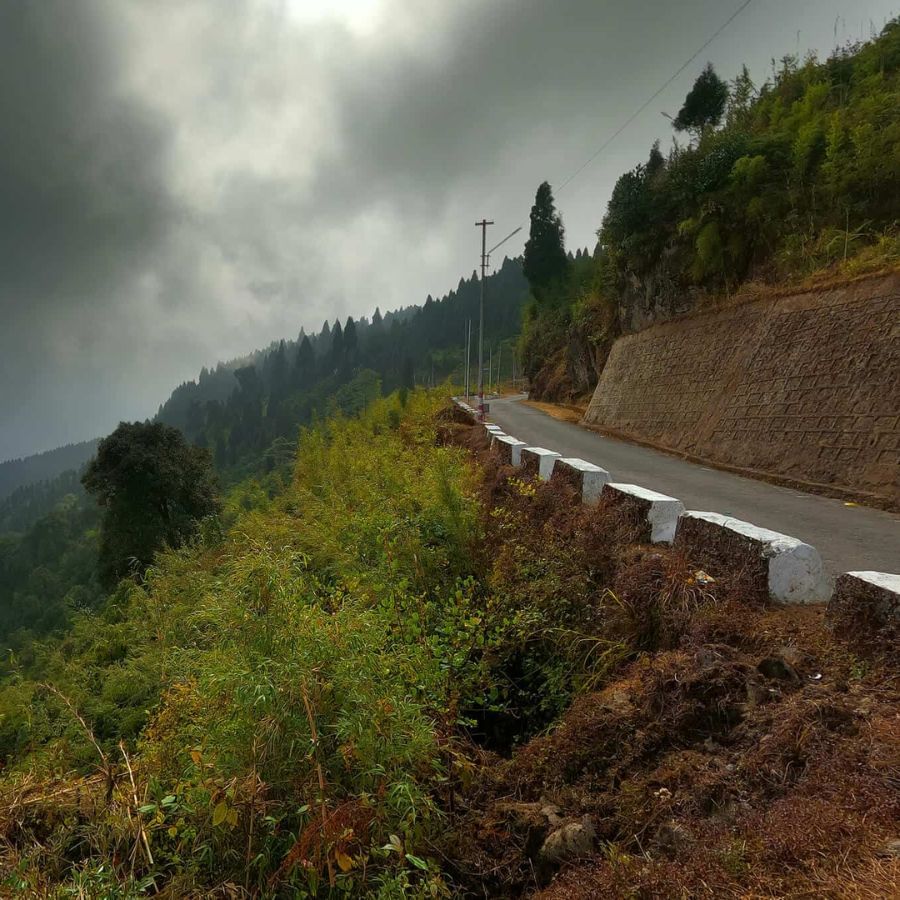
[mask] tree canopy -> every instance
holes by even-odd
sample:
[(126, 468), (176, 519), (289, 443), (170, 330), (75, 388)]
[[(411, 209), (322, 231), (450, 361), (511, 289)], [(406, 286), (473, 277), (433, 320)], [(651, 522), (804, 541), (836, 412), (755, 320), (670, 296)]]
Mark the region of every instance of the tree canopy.
[(177, 548), (195, 532), (199, 520), (219, 511), (211, 455), (206, 449), (188, 445), (180, 431), (162, 423), (138, 423), (121, 423), (114, 432), (99, 443), (96, 457), (89, 464), (82, 480), (86, 490), (96, 498), (103, 511), (100, 542), (100, 574), (107, 586), (133, 571), (141, 572), (152, 562), (154, 554), (165, 546)]
[(556, 209), (551, 187), (549, 183), (545, 181), (538, 187), (530, 215), (530, 229), (529, 238), (525, 245), (523, 271), (534, 292), (538, 293), (564, 277), (568, 263), (564, 243), (564, 228), (561, 217)]
[(716, 126), (721, 122), (728, 98), (728, 86), (716, 74), (711, 63), (707, 63), (688, 94), (681, 109), (672, 124), (678, 131), (693, 131), (700, 133), (707, 127)]

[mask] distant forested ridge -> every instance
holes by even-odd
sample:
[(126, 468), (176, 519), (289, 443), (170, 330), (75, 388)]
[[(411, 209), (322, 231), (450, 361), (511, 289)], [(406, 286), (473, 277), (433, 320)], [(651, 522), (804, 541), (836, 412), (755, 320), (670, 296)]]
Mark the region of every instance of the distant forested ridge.
[(788, 56), (773, 65), (772, 78), (756, 86), (745, 67), (730, 81), (721, 80), (710, 65), (703, 70), (672, 123), (681, 136), (667, 153), (655, 143), (644, 162), (619, 177), (598, 231), (599, 244), (591, 260), (581, 265), (558, 265), (564, 233), (548, 185), (540, 186), (533, 210), (525, 263), (531, 260), (532, 299), (526, 311), (521, 349), (525, 368), (537, 395), (560, 399), (591, 392), (609, 346), (618, 334), (692, 311), (733, 293), (749, 282), (772, 284), (796, 283), (817, 273), (850, 276), (900, 264), (900, 22), (894, 20), (875, 40), (838, 49), (826, 60)]
[(53, 511), (58, 503), (70, 495), (78, 498), (84, 496), (84, 490), (81, 484), (81, 469), (69, 469), (52, 478), (27, 484), (17, 488), (0, 502), (0, 533), (24, 531), (34, 522)]
[(0, 500), (11, 495), (18, 487), (52, 479), (66, 470), (79, 469), (94, 455), (99, 439), (94, 439), (77, 443), (70, 444), (51, 450), (26, 457), (14, 459), (0, 463)]
[[(299, 427), (334, 414), (355, 416), (386, 391), (441, 382), (449, 375), (461, 376), (466, 321), (471, 320), (476, 334), (480, 287), (474, 274), (445, 297), (383, 315), (376, 309), (371, 319), (327, 322), (318, 334), (276, 343), (268, 348), (201, 372), (199, 379), (180, 385), (160, 409), (155, 422), (177, 428), (193, 446), (209, 450), (221, 483), (227, 487), (243, 481), (252, 482), (264, 492), (276, 491), (292, 469)], [(97, 449), (97, 441), (78, 446), (82, 451), (66, 457), (58, 450), (19, 462), (26, 463), (46, 457), (71, 459), (69, 470), (16, 488), (0, 503), (0, 641), (21, 650), (37, 636), (65, 630), (79, 610), (103, 608), (110, 579), (103, 580), (98, 558), (111, 541), (109, 528), (104, 539), (100, 511), (80, 482), (84, 465)], [(486, 284), (485, 332), (488, 351), (503, 347), (505, 375), (511, 372), (513, 347), (528, 289), (519, 260), (506, 260)], [(157, 547), (142, 538), (125, 555), (148, 563)], [(129, 515), (123, 520), (134, 525), (138, 517)]]
[[(190, 440), (210, 449), (220, 473), (269, 449), (270, 465), (276, 465), (287, 440), (292, 446), (298, 426), (337, 409), (355, 413), (380, 392), (440, 382), (452, 374), (461, 378), (466, 322), (473, 321), (473, 338), (477, 332), (480, 286), (475, 272), (469, 279), (461, 279), (456, 289), (437, 301), (429, 296), (422, 307), (409, 307), (382, 315), (377, 308), (371, 318), (326, 321), (317, 334), (300, 333), (296, 340), (283, 340), (245, 358), (240, 365), (221, 364), (213, 370), (203, 368), (198, 379), (180, 385), (158, 411), (158, 420), (181, 429)], [(503, 374), (510, 375), (513, 362), (513, 341), (518, 331), (529, 288), (519, 259), (504, 259), (502, 266), (486, 280), (485, 333), (486, 354), (505, 343), (506, 354)]]

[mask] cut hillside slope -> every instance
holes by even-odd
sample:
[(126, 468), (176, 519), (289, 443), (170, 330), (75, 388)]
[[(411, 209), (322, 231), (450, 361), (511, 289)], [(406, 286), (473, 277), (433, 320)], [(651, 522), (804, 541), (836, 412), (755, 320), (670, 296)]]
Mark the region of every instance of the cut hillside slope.
[[(500, 595), (529, 579), (529, 591), (553, 596), (553, 605), (575, 603), (586, 630), (571, 636), (570, 653), (594, 660), (593, 675), (580, 682), (571, 705), (547, 731), (509, 752), (490, 756), (458, 805), (456, 828), (444, 847), (472, 895), (562, 898), (629, 897), (888, 897), (900, 889), (900, 678), (893, 635), (854, 631), (849, 622), (829, 623), (823, 607), (778, 607), (753, 603), (736, 583), (713, 583), (672, 550), (628, 544), (629, 532), (604, 509), (581, 506), (575, 493), (559, 483), (524, 484), (515, 468), (498, 469), (475, 430), (464, 428), (462, 438), (480, 457), (497, 527), (487, 529), (492, 588)], [(539, 627), (553, 628), (552, 611)]]
[(634, 526), (601, 508), (587, 508), (563, 485), (533, 482), (495, 464), (475, 430), (458, 422), (438, 392), (415, 391), (375, 401), (356, 417), (336, 416), (302, 432), (292, 479), (280, 485), (250, 479), (230, 490), (221, 519), (206, 521), (194, 544), (159, 556), (142, 581), (126, 580), (100, 610), (79, 612), (69, 632), (6, 661), (0, 688), (0, 884), (10, 895), (112, 897), (515, 897), (549, 890), (552, 896), (780, 896), (804, 891), (821, 896), (873, 896), (895, 884), (900, 860), (890, 855), (898, 824), (897, 735), (898, 669), (872, 634), (830, 633), (819, 609), (785, 610), (753, 605), (736, 584), (708, 582), (686, 558), (635, 543)]
[[(602, 351), (617, 334), (635, 332), (671, 318), (717, 308), (747, 285), (806, 288), (811, 275), (847, 277), (896, 267), (900, 259), (900, 114), (900, 22), (892, 21), (874, 40), (841, 48), (824, 60), (783, 58), (772, 80), (757, 88), (745, 70), (725, 86), (728, 98), (723, 114), (697, 127), (665, 157), (655, 145), (646, 160), (618, 180), (598, 231), (599, 245), (593, 256), (593, 275), (573, 266), (549, 288), (532, 284), (536, 299), (525, 319), (522, 352), (536, 399), (568, 400), (592, 388), (577, 377), (584, 370), (585, 346), (594, 346), (597, 375), (602, 367)], [(584, 307), (610, 311), (583, 319)]]

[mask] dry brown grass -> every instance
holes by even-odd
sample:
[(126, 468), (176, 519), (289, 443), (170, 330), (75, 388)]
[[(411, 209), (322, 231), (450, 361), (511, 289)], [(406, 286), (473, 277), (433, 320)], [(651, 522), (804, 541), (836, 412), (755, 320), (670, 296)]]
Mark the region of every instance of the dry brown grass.
[[(459, 861), (455, 872), (462, 886), (481, 896), (540, 896), (544, 898), (867, 898), (900, 896), (900, 859), (886, 855), (887, 844), (900, 837), (900, 674), (897, 656), (849, 642), (826, 622), (823, 607), (781, 608), (749, 600), (737, 582), (706, 583), (679, 555), (654, 547), (620, 544), (628, 525), (582, 506), (565, 484), (538, 484), (523, 493), (511, 479), (518, 473), (497, 466), (482, 449), (484, 498), (489, 507), (515, 516), (517, 542), (533, 555), (560, 546), (570, 569), (594, 565), (603, 590), (587, 598), (598, 641), (614, 639), (632, 648), (631, 661), (609, 670), (599, 689), (582, 692), (552, 729), (521, 746), (509, 759), (486, 758), (478, 778), (461, 796), (446, 852)], [(598, 837), (591, 859), (570, 861), (543, 890), (536, 873), (536, 851), (549, 829), (536, 811), (553, 802), (567, 822), (588, 816)], [(516, 560), (503, 555), (502, 534), (487, 536), (506, 580), (515, 577)], [(577, 571), (568, 571), (572, 586), (580, 583)]]
[(523, 403), (547, 414), (556, 419), (576, 424), (580, 423), (587, 409), (587, 404), (573, 404), (553, 403), (535, 400), (524, 400)]

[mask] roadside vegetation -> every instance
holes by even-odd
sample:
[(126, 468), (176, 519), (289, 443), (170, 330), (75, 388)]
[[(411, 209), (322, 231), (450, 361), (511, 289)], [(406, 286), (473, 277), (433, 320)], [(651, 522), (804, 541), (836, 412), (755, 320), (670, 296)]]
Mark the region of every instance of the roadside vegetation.
[(684, 885), (683, 896), (780, 896), (800, 889), (838, 897), (840, 878), (882, 897), (900, 863), (885, 856), (900, 810), (891, 754), (896, 742), (896, 664), (876, 643), (843, 644), (828, 633), (819, 611), (778, 611), (750, 605), (737, 588), (699, 577), (688, 559), (634, 543), (629, 524), (580, 505), (566, 487), (522, 481), (515, 470), (498, 468), (472, 429), (453, 420), (440, 392), (413, 391), (377, 400), (356, 417), (334, 416), (302, 432), (291, 478), (278, 489), (252, 478), (227, 491), (220, 510), (182, 549), (162, 551), (142, 576), (125, 579), (100, 609), (78, 613), (66, 635), (36, 643), (6, 660), (0, 694), (0, 878), (11, 894), (56, 897), (519, 896), (547, 889), (550, 896), (651, 895), (664, 884)]

